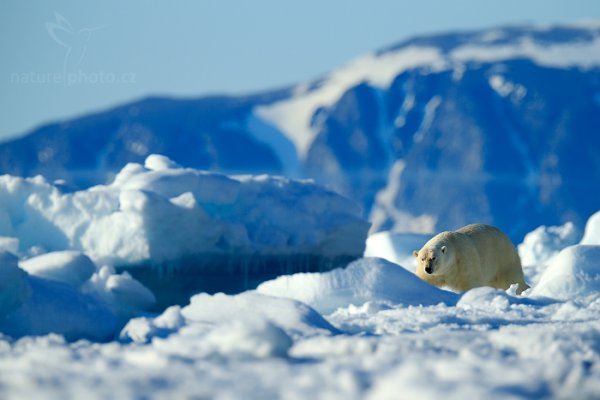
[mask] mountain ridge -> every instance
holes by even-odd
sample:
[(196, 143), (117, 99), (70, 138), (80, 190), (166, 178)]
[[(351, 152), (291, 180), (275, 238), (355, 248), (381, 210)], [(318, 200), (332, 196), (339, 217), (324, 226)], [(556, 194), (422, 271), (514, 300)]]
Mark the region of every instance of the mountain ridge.
[(593, 135), (600, 127), (600, 23), (584, 25), (545, 27), (510, 27), (414, 37), (359, 58), (313, 81), (247, 96), (218, 95), (191, 99), (146, 98), (76, 119), (44, 126), (21, 138), (0, 145), (0, 172), (16, 175), (41, 174), (80, 187), (106, 182), (128, 162), (140, 162), (148, 153), (162, 153), (183, 165), (229, 173), (263, 173), (311, 178), (358, 201), (370, 216), (376, 230), (386, 229), (431, 232), (475, 221), (498, 224), (516, 240), (539, 224), (556, 224), (571, 220), (580, 225), (597, 209), (579, 181), (600, 183), (599, 142)]

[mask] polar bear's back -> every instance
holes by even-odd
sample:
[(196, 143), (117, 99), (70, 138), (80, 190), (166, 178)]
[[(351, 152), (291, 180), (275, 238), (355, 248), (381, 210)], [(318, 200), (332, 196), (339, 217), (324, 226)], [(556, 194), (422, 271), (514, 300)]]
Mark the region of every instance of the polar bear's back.
[(519, 257), (515, 247), (508, 237), (502, 231), (495, 227), (483, 224), (471, 224), (459, 229), (454, 232), (467, 236), (473, 243), (479, 254), (481, 265), (482, 278), (487, 282), (491, 282), (498, 279), (498, 275), (503, 275), (515, 270), (522, 271)]

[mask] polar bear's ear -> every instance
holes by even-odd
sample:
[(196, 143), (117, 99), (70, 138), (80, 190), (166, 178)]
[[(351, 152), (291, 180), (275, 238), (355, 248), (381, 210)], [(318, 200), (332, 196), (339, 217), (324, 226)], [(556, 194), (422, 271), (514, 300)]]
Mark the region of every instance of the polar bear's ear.
[(418, 253), (415, 249), (412, 254), (413, 254), (414, 257), (418, 257)]
[(442, 246), (441, 249), (442, 253), (445, 254), (447, 249), (447, 248), (446, 246)]

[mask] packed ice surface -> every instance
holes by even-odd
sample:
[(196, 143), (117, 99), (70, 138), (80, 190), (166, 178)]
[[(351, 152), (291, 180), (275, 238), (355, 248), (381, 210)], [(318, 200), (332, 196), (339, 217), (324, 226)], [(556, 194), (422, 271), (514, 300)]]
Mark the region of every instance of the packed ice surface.
[(454, 293), (439, 289), (426, 283), (413, 274), (400, 267), (385, 260), (376, 258), (365, 258), (356, 261), (343, 269), (337, 269), (324, 273), (301, 273), (279, 277), (274, 280), (265, 282), (258, 286), (257, 291), (269, 295), (292, 298), (304, 302), (323, 314), (328, 314), (340, 307), (346, 307), (350, 305), (360, 306), (367, 302), (378, 302), (408, 306), (413, 305), (433, 305), (441, 303), (450, 304), (456, 303), (457, 297)]

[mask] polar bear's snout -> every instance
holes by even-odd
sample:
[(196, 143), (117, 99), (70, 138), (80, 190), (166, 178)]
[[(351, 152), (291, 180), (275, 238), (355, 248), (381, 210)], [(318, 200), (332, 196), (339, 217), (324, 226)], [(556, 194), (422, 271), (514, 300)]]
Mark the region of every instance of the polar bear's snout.
[(433, 272), (433, 266), (432, 264), (428, 264), (424, 269), (427, 274), (432, 274)]

